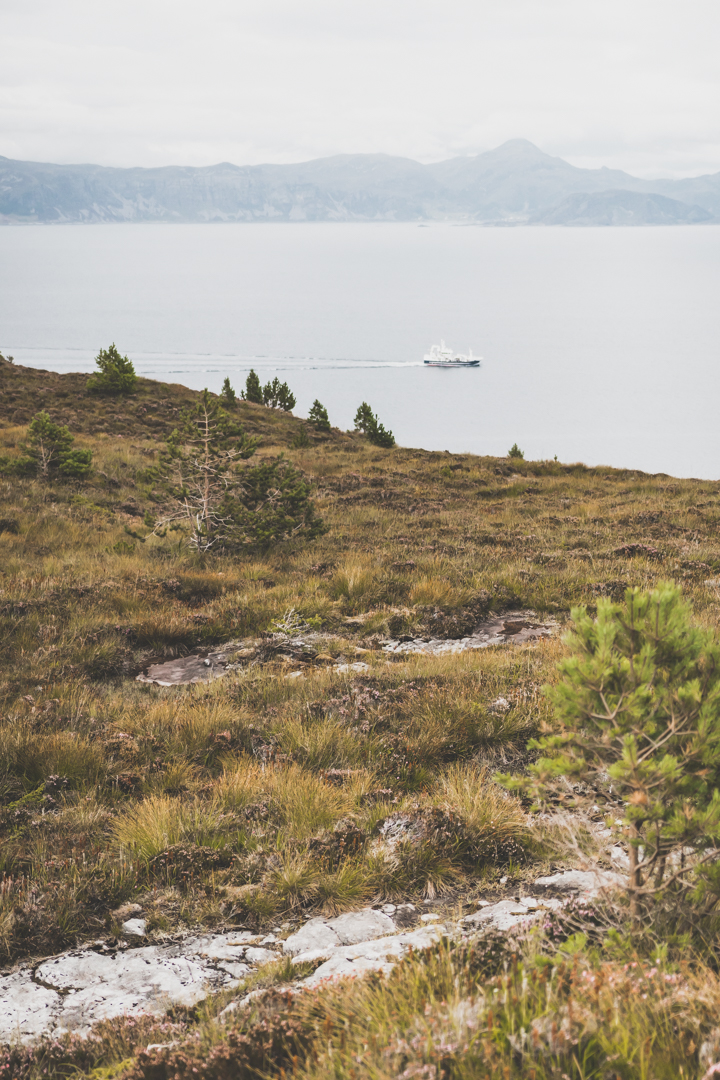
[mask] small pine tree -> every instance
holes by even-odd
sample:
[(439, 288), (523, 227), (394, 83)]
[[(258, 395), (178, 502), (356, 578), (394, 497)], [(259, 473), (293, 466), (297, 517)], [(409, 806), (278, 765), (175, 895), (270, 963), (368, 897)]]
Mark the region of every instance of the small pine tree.
[(308, 419), (318, 431), (328, 431), (331, 429), (327, 409), (316, 398), (308, 414)]
[(679, 913), (693, 896), (712, 910), (720, 897), (720, 647), (713, 634), (694, 624), (678, 585), (663, 582), (650, 593), (636, 588), (626, 590), (624, 605), (600, 599), (595, 620), (582, 608), (573, 609), (574, 632), (567, 639), (569, 656), (559, 664), (560, 680), (545, 691), (555, 707), (555, 731), (527, 744), (540, 753), (525, 777), (502, 776), (504, 786), (531, 794), (539, 808), (551, 805), (559, 787), (565, 800), (570, 790), (577, 809), (597, 814), (598, 803), (605, 808), (607, 828), (627, 842), (629, 858), (628, 894), (632, 915), (649, 917), (664, 904)]
[(263, 396), (263, 392), (259, 377), (255, 371), (251, 369), (247, 377), (244, 393), (242, 395), (245, 400), (251, 403), (264, 405)]
[(88, 389), (94, 392), (115, 395), (123, 395), (131, 393), (135, 389), (137, 378), (133, 364), (127, 356), (122, 357), (114, 343), (107, 350), (101, 349), (95, 361), (99, 371), (88, 380)]
[(26, 460), (39, 476), (48, 478), (55, 473), (68, 477), (82, 478), (90, 472), (93, 451), (72, 449), (74, 437), (66, 426), (54, 423), (47, 412), (42, 411), (34, 417), (29, 426), (28, 440), (21, 445), (27, 456)]
[(227, 406), (234, 406), (236, 403), (236, 394), (230, 382), (229, 377), (226, 376), (225, 380), (224, 380), (220, 396), (223, 403)]
[(524, 453), (518, 446), (515, 442), (506, 455), (510, 458), (524, 460)]
[(385, 448), (391, 448), (396, 444), (392, 431), (386, 429), (367, 403), (363, 402), (356, 412), (354, 423), (355, 429), (363, 432), (372, 444)]
[(281, 409), (282, 411), (291, 412), (296, 403), (296, 399), (286, 382), (281, 383), (276, 376), (272, 382), (268, 382), (263, 389), (262, 393), (263, 399), (263, 403), (268, 407)]
[(328, 528), (316, 514), (308, 486), (301, 473), (289, 462), (281, 456), (274, 460), (267, 460), (243, 470), (240, 484), (228, 491), (221, 508), (222, 517), (228, 524), (226, 546), (229, 550), (258, 549), (264, 550), (277, 543), (292, 540), (312, 540), (327, 532)]
[(395, 446), (395, 439), (392, 431), (388, 430), (375, 417), (376, 421), (374, 427), (368, 433), (368, 438), (370, 442), (377, 446), (390, 449)]
[(185, 520), (190, 527), (190, 545), (202, 554), (225, 539), (229, 526), (220, 508), (228, 492), (240, 482), (236, 467), (239, 461), (251, 457), (255, 452), (258, 440), (247, 436), (240, 425), (230, 418), (213, 396), (205, 388), (193, 408), (182, 411), (179, 426), (169, 437), (155, 473), (176, 508), (155, 523), (156, 530), (167, 526), (176, 521)]
[(355, 430), (360, 431), (366, 435), (375, 421), (375, 417), (369, 405), (364, 401), (358, 408), (354, 420), (354, 424)]

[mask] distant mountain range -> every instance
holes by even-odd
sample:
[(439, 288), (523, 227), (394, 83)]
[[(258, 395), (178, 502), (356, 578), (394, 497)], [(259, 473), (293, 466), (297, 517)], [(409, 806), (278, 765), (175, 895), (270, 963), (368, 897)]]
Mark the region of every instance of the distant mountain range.
[(0, 223), (144, 222), (445, 221), (493, 225), (631, 225), (720, 223), (720, 173), (679, 180), (641, 180), (619, 170), (578, 168), (543, 152), (527, 140), (515, 139), (485, 153), (426, 165), (404, 158), (378, 154), (341, 155), (298, 164), (241, 166), (224, 163), (209, 167), (113, 168), (90, 165), (60, 165), (18, 161), (0, 157)]

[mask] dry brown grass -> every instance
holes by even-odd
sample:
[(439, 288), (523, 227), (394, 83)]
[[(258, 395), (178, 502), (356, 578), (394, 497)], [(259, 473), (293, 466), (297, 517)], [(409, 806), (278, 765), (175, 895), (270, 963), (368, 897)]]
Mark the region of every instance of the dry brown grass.
[[(121, 898), (147, 896), (149, 854), (178, 843), (229, 851), (233, 862), (219, 871), (218, 884), (258, 886), (246, 914), (260, 924), (287, 904), (334, 911), (380, 895), (423, 895), (431, 881), (463, 891), (503, 874), (503, 855), (479, 877), (465, 860), (432, 850), (401, 877), (391, 863), (371, 854), (377, 821), (399, 807), (437, 807), (452, 813), (477, 837), (493, 823), (524, 844), (524, 824), (516, 808), (482, 779), (497, 767), (522, 768), (528, 737), (550, 719), (541, 691), (563, 650), (560, 639), (475, 653), (388, 660), (379, 645), (387, 635), (463, 636), (487, 610), (529, 607), (565, 622), (571, 606), (670, 576), (681, 580), (701, 622), (720, 625), (720, 492), (716, 484), (616, 470), (373, 448), (359, 438), (336, 432), (299, 451), (290, 447), (297, 419), (242, 405), (242, 421), (263, 439), (260, 456), (284, 450), (309, 478), (330, 533), (308, 546), (284, 546), (261, 556), (193, 558), (179, 532), (151, 538), (142, 514), (157, 507), (149, 467), (157, 458), (159, 439), (191, 392), (150, 383), (117, 414), (135, 412), (125, 438), (107, 403), (82, 398), (83, 417), (72, 397), (78, 388), (53, 376), (56, 410), (94, 451), (96, 470), (83, 485), (0, 477), (0, 788), (3, 867), (22, 894), (3, 926), (6, 955), (53, 948), (97, 932)], [(254, 665), (208, 687), (167, 690), (136, 684), (134, 676), (146, 662), (264, 633), (290, 610), (322, 627), (316, 650), (338, 660), (368, 662), (368, 673), (341, 675), (330, 663), (304, 666), (302, 679), (285, 679), (292, 665)], [(0, 401), (2, 454), (15, 455), (25, 429), (15, 414), (48, 403), (33, 373)], [(207, 918), (201, 871), (166, 917), (169, 927)], [(368, 837), (352, 861), (332, 853), (337, 824)], [(307, 880), (308, 852), (316, 840), (328, 854)]]

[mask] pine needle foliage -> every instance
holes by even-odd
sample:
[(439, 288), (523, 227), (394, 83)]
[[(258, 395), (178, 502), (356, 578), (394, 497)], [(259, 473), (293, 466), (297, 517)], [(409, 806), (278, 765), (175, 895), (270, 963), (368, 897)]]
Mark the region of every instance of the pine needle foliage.
[(263, 392), (260, 380), (254, 369), (251, 369), (247, 377), (245, 388), (241, 395), (243, 399), (251, 403), (258, 404), (263, 404)]
[(366, 402), (362, 402), (355, 413), (354, 424), (355, 430), (367, 434), (374, 422), (375, 416), (371, 408)]
[(308, 414), (308, 419), (318, 431), (329, 431), (331, 427), (329, 420), (327, 409), (322, 404), (316, 398)]
[(392, 431), (386, 429), (367, 403), (363, 402), (358, 408), (354, 420), (355, 429), (364, 433), (372, 444), (384, 448), (391, 448), (396, 444)]
[(226, 376), (223, 383), (220, 396), (225, 406), (234, 406), (236, 403), (236, 394), (230, 382), (230, 378)]
[(111, 395), (126, 395), (132, 393), (137, 383), (137, 378), (132, 361), (126, 356), (122, 356), (114, 343), (107, 349), (101, 349), (95, 361), (99, 371), (88, 380), (88, 390), (93, 392)]
[(264, 386), (262, 392), (263, 404), (270, 408), (279, 409), (286, 412), (291, 412), (296, 404), (296, 399), (286, 382), (282, 382), (276, 377)]
[(300, 424), (297, 429), (291, 441), (291, 447), (294, 449), (305, 449), (311, 446), (311, 443), (306, 424)]
[(240, 476), (238, 484), (228, 488), (221, 509), (222, 518), (228, 523), (226, 541), (228, 548), (253, 548), (266, 549), (277, 543), (294, 539), (313, 540), (328, 531), (326, 525), (316, 514), (308, 486), (300, 473), (291, 463), (281, 456), (244, 470)]
[(720, 646), (713, 634), (694, 625), (678, 585), (661, 582), (654, 590), (628, 589), (623, 604), (600, 600), (595, 620), (582, 608), (573, 609), (574, 631), (566, 640), (572, 654), (559, 665), (560, 681), (548, 694), (554, 706), (559, 730), (529, 744), (541, 753), (526, 777), (502, 777), (507, 787), (534, 795), (537, 807), (547, 805), (559, 777), (574, 784), (575, 803), (603, 803), (609, 828), (620, 831), (629, 846), (628, 896), (635, 917), (650, 916), (669, 905), (676, 911), (692, 897), (711, 908), (720, 896)]
[(25, 472), (25, 463), (40, 476), (47, 479), (54, 475), (58, 475), (69, 478), (83, 478), (90, 472), (92, 460), (92, 451), (73, 449), (74, 438), (67, 426), (56, 424), (44, 410), (35, 415), (29, 426), (27, 441), (22, 444), (22, 448), (27, 456), (20, 468)]

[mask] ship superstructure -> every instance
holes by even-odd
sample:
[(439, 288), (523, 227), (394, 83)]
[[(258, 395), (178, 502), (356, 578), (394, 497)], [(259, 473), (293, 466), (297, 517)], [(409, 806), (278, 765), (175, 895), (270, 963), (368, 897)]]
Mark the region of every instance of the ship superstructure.
[(471, 349), (468, 354), (458, 353), (446, 346), (442, 339), (441, 344), (432, 346), (429, 353), (424, 356), (424, 364), (428, 366), (449, 368), (470, 367), (479, 367), (482, 358), (473, 357)]

